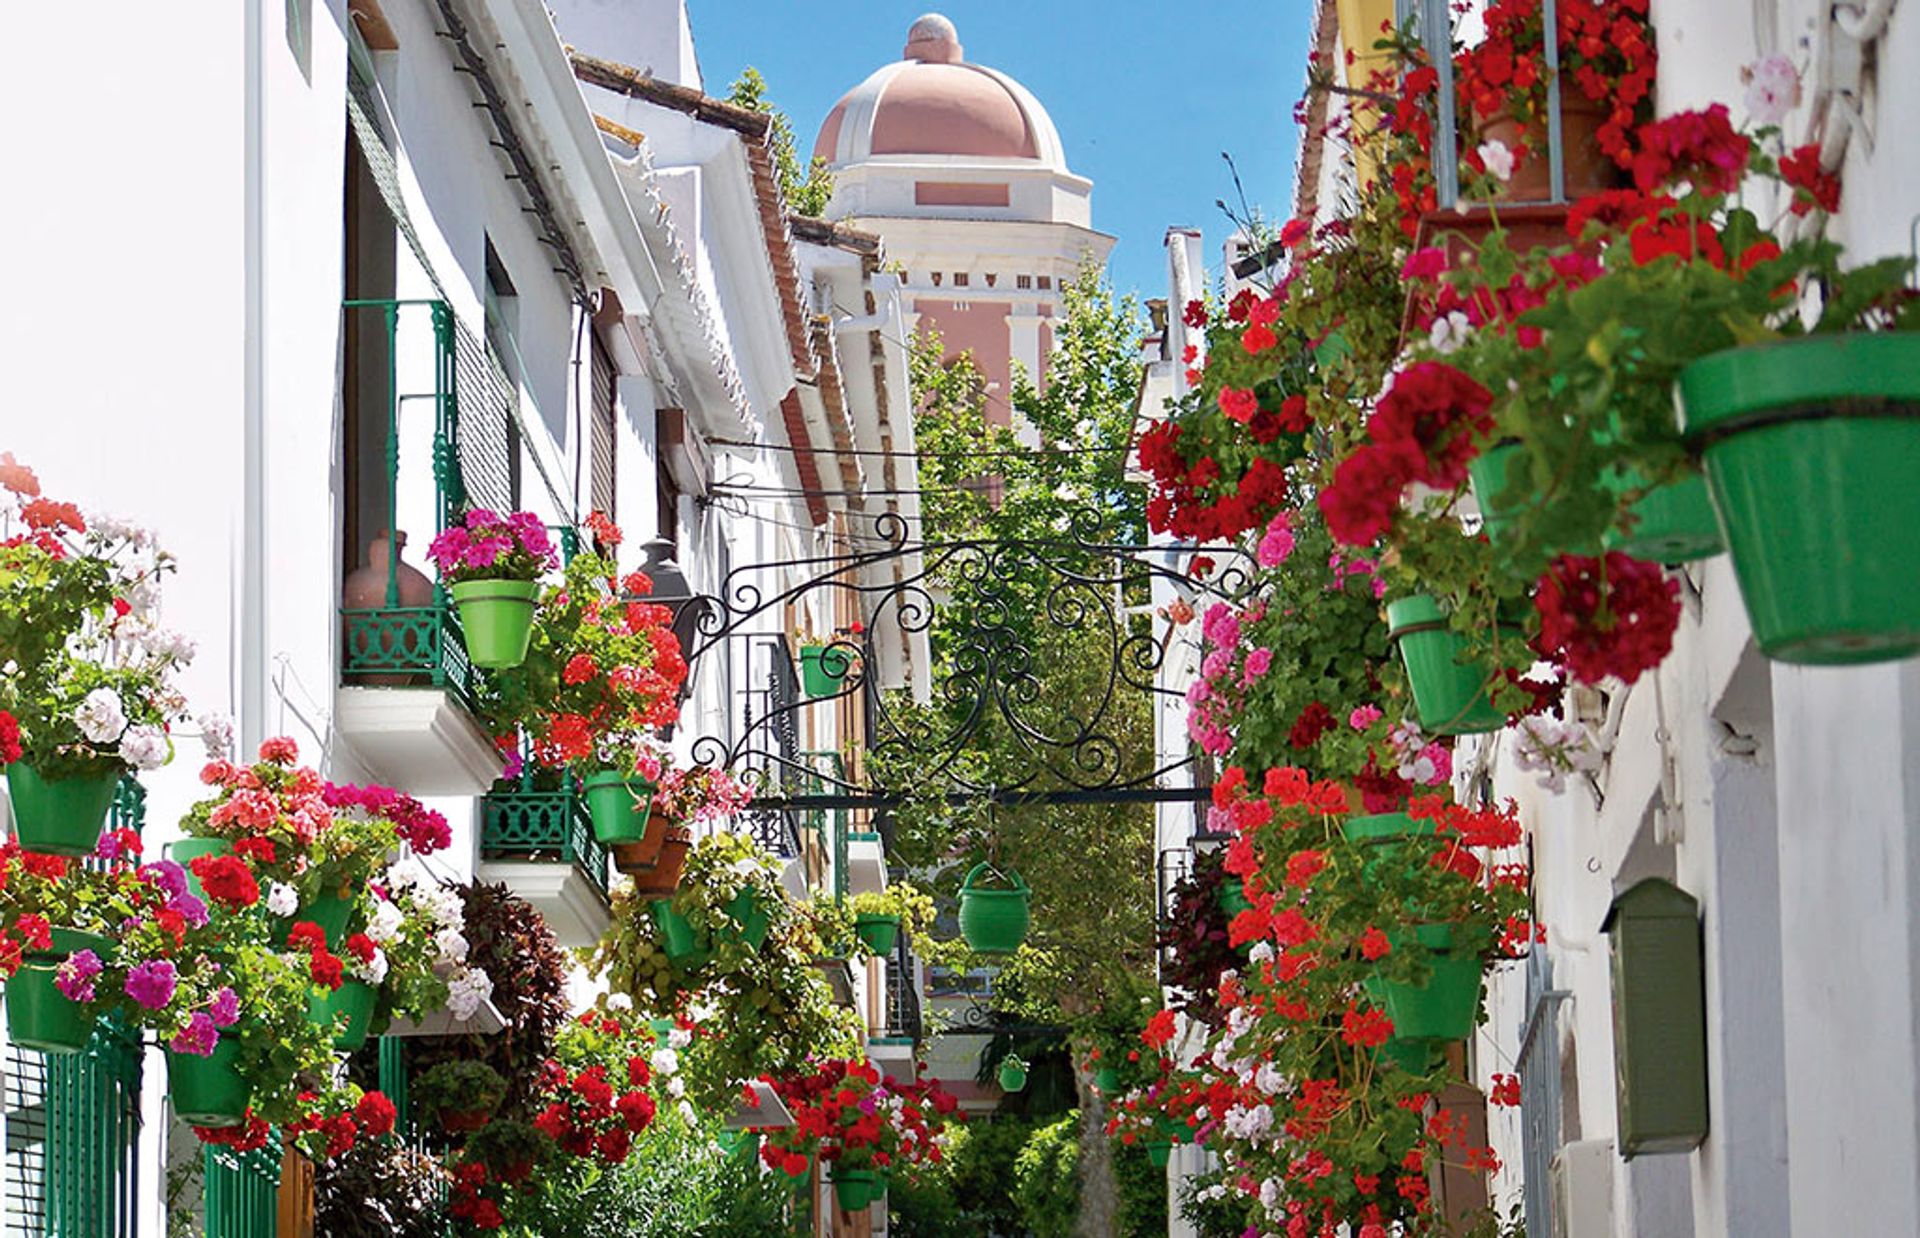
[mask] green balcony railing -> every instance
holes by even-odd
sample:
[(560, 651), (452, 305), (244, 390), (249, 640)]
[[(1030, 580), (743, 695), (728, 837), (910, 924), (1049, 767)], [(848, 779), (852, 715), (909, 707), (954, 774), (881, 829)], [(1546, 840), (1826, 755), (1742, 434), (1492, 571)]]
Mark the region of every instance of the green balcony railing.
[(605, 899), (610, 894), (609, 850), (594, 837), (582, 797), (574, 789), (536, 790), (524, 782), (518, 786), (490, 791), (483, 799), (481, 850), (482, 859), (539, 861), (574, 864)]
[(277, 1199), (283, 1154), (277, 1136), (269, 1136), (265, 1147), (240, 1154), (229, 1148), (210, 1145), (203, 1147), (205, 1238), (273, 1238), (277, 1231)]

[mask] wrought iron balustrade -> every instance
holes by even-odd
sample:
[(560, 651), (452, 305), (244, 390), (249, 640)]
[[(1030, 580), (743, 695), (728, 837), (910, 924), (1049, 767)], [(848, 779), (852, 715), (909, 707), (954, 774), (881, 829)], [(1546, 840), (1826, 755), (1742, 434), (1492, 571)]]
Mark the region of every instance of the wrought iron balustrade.
[(524, 783), (514, 788), (490, 791), (482, 800), (481, 859), (573, 863), (605, 900), (610, 894), (609, 849), (594, 837), (584, 801), (576, 789), (538, 790)]
[[(793, 787), (807, 777), (808, 769), (801, 759), (796, 711), (803, 698), (793, 655), (784, 635), (758, 634), (745, 637), (749, 685), (739, 696), (744, 735), (749, 737), (735, 772), (750, 775), (761, 795)], [(769, 852), (787, 861), (801, 855), (801, 813), (789, 807), (767, 808), (751, 807), (741, 814), (751, 836)]]

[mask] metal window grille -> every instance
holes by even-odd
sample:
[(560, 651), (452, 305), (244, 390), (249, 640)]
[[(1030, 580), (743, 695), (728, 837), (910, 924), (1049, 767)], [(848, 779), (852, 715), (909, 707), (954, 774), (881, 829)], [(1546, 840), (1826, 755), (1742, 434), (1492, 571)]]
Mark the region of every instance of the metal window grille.
[(1521, 1105), (1526, 1233), (1544, 1235), (1549, 1232), (1551, 1201), (1551, 1163), (1560, 1146), (1561, 1079), (1560, 1046), (1556, 1017), (1559, 1004), (1571, 996), (1570, 991), (1553, 988), (1551, 959), (1544, 947), (1536, 944), (1528, 958), (1525, 985), (1526, 1019), (1521, 1032), (1517, 1064), (1522, 1096)]
[[(747, 638), (749, 688), (740, 694), (744, 735), (752, 737), (744, 765), (757, 773), (767, 788), (790, 786), (802, 775), (797, 720), (801, 689), (790, 648), (782, 635), (761, 635)], [(753, 839), (780, 859), (793, 859), (801, 853), (799, 813), (791, 809), (749, 810), (743, 814)], [(771, 726), (756, 725), (771, 718)]]

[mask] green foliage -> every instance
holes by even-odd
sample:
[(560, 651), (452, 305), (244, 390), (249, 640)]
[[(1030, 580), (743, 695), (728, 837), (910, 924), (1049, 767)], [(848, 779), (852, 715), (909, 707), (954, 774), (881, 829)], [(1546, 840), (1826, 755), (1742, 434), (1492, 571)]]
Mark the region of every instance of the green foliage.
[(1023, 1224), (1035, 1238), (1072, 1238), (1079, 1209), (1079, 1137), (1080, 1115), (1076, 1109), (1050, 1124), (1034, 1130), (1014, 1160), (1014, 1196)]
[(1117, 1228), (1120, 1238), (1160, 1238), (1167, 1233), (1168, 1213), (1168, 1178), (1166, 1169), (1152, 1164), (1144, 1143), (1129, 1145), (1111, 1144), (1114, 1176), (1119, 1193)]
[(997, 1118), (949, 1131), (946, 1160), (951, 1167), (954, 1197), (963, 1215), (979, 1227), (971, 1232), (1014, 1233), (1021, 1224), (1019, 1209), (1014, 1200), (1015, 1162), (1036, 1125), (1030, 1122), (1006, 1118)]
[(889, 915), (901, 917), (901, 932), (912, 939), (925, 933), (932, 925), (935, 915), (934, 900), (924, 891), (910, 883), (894, 882), (882, 891), (856, 893), (847, 900), (847, 910), (854, 915)]
[(411, 1083), (410, 1099), (425, 1114), (435, 1114), (441, 1112), (468, 1113), (485, 1111), (490, 1112), (504, 1099), (508, 1083), (500, 1074), (484, 1062), (461, 1059), (438, 1063)]
[(803, 166), (796, 138), (789, 117), (766, 97), (766, 82), (757, 69), (749, 65), (731, 85), (728, 100), (735, 105), (769, 116), (771, 141), (777, 178), (787, 207), (798, 215), (824, 217), (833, 193), (833, 177), (824, 158), (815, 155)]

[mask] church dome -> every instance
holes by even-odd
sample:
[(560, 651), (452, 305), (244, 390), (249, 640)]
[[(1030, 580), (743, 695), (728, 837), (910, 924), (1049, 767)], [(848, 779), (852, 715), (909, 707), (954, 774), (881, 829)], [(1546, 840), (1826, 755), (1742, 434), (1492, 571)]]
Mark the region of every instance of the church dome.
[(813, 152), (837, 167), (886, 156), (948, 156), (1000, 161), (1030, 161), (1065, 173), (1067, 167), (1058, 134), (1045, 109), (1031, 93), (1004, 73), (966, 62), (954, 23), (939, 14), (928, 14), (912, 23), (902, 59), (879, 69), (837, 102), (821, 129)]

